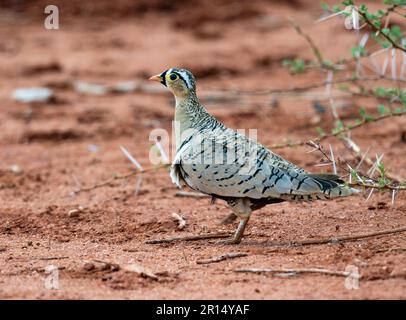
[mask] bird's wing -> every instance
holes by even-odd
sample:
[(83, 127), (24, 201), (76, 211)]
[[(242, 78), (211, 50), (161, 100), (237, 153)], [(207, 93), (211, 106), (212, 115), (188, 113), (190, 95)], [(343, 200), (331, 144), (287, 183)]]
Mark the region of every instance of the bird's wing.
[(275, 154), (260, 144), (230, 129), (215, 129), (208, 132), (203, 131), (198, 139), (200, 143), (196, 143), (193, 139), (184, 144), (178, 151), (173, 166), (171, 175), (174, 182), (184, 182), (192, 188), (201, 192), (208, 194), (226, 197), (247, 197), (256, 199), (273, 197), (277, 198), (283, 196), (298, 196), (324, 194), (329, 190), (339, 186), (338, 177), (331, 175), (319, 176), (311, 174)]

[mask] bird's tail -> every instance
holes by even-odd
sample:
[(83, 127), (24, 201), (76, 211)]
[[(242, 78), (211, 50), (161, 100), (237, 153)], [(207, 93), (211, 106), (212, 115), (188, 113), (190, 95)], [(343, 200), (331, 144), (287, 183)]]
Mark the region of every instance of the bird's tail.
[(302, 194), (289, 195), (291, 200), (319, 200), (332, 198), (349, 196), (361, 192), (358, 190), (350, 187), (344, 184), (346, 183), (336, 175), (332, 174), (307, 174), (307, 177), (311, 179), (317, 186), (317, 192), (313, 187), (311, 191), (305, 192)]
[(359, 193), (359, 190), (352, 188), (343, 184), (346, 183), (335, 174), (309, 174), (308, 176), (313, 179), (317, 183), (322, 187), (320, 188), (323, 192), (328, 198), (341, 197), (349, 196), (353, 194)]

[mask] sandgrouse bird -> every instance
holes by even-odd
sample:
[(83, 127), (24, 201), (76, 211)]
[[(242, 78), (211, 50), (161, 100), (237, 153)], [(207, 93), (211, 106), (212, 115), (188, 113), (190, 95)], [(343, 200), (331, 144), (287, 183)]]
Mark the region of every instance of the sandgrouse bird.
[(170, 176), (173, 182), (179, 186), (187, 185), (197, 191), (226, 201), (233, 212), (241, 220), (233, 237), (224, 242), (229, 243), (239, 243), (243, 236), (244, 230), (252, 212), (267, 205), (284, 201), (292, 201), (325, 199), (343, 196), (349, 196), (357, 191), (344, 185), (338, 176), (331, 174), (312, 174), (284, 159), (259, 143), (227, 127), (206, 111), (204, 107), (200, 104), (196, 94), (196, 82), (192, 73), (184, 69), (172, 68), (149, 79), (163, 84), (174, 94), (176, 101), (175, 124), (178, 128), (177, 150), (175, 158), (172, 164)]

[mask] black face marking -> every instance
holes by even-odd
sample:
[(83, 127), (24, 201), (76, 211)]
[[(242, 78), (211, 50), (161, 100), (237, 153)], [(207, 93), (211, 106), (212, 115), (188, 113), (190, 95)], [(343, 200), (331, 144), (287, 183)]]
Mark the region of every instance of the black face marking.
[(165, 86), (167, 86), (166, 83), (166, 74), (168, 70), (167, 70), (163, 72), (160, 76), (162, 80), (161, 79), (161, 83)]

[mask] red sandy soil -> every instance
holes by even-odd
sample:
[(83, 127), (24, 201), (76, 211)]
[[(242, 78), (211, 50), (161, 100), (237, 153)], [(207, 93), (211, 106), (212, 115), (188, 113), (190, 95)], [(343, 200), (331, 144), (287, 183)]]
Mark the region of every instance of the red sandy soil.
[[(150, 239), (231, 230), (236, 226), (220, 224), (230, 211), (221, 200), (211, 206), (209, 199), (179, 198), (167, 172), (161, 169), (144, 174), (139, 195), (134, 194), (136, 178), (115, 181), (112, 185), (72, 195), (79, 185), (91, 186), (112, 177), (115, 173), (127, 173), (134, 169), (118, 148), (124, 145), (145, 168), (149, 167), (149, 134), (156, 126), (170, 131), (174, 110), (174, 101), (170, 93), (160, 91), (155, 93), (141, 92), (95, 96), (77, 93), (67, 84), (76, 80), (112, 85), (123, 80), (146, 84), (147, 77), (173, 66), (185, 66), (197, 75), (199, 96), (208, 97), (213, 90), (283, 88), (323, 81), (326, 76), (316, 71), (293, 77), (281, 65), (281, 60), (291, 57), (312, 58), (312, 53), (304, 39), (296, 34), (285, 18), (290, 17), (312, 36), (330, 61), (347, 55), (356, 40), (354, 33), (345, 29), (340, 19), (314, 25), (321, 12), (318, 1), (298, 1), (289, 6), (283, 2), (248, 1), (243, 5), (230, 1), (195, 1), (183, 6), (155, 1), (140, 1), (133, 5), (128, 1), (114, 1), (120, 10), (104, 1), (97, 6), (74, 1), (59, 3), (61, 30), (45, 30), (42, 23), (43, 6), (9, 4), (0, 10), (0, 77), (1, 81), (0, 118), (0, 298), (11, 299), (110, 299), (366, 299), (406, 299), (406, 234), (401, 233), (342, 243), (294, 247), (276, 247), (274, 243), (364, 233), (406, 226), (406, 194), (399, 193), (392, 207), (390, 194), (376, 192), (367, 203), (364, 195), (324, 202), (304, 203), (284, 203), (266, 207), (254, 213), (242, 243), (237, 246), (222, 245), (210, 240), (151, 245), (144, 242)], [(269, 145), (280, 143), (286, 139), (301, 140), (316, 136), (315, 127), (321, 126), (327, 130), (333, 126), (332, 118), (327, 115), (317, 120), (311, 101), (302, 96), (278, 97), (277, 107), (271, 107), (272, 96), (240, 97), (231, 102), (206, 99), (207, 109), (232, 128), (258, 128), (260, 142)], [(365, 151), (369, 147), (371, 156), (383, 153), (387, 170), (406, 178), (406, 145), (400, 134), (406, 124), (403, 118), (393, 118), (353, 131), (353, 137)], [(264, 274), (234, 273), (237, 268), (306, 268), (315, 267), (343, 271), (350, 265), (357, 266), (362, 277), (357, 290), (346, 290), (343, 277), (313, 274), (281, 277)], [(16, 87), (49, 86), (56, 91), (54, 102), (29, 105), (13, 102), (9, 96)], [(312, 171), (327, 169), (314, 167), (322, 158), (319, 153), (307, 153), (308, 147), (276, 149), (282, 156)], [(360, 105), (375, 110), (376, 104), (373, 100), (340, 98), (348, 107), (338, 110), (346, 121), (355, 119)], [(52, 264), (59, 268), (59, 290), (49, 290), (44, 287), (45, 268)], [(248, 256), (205, 265), (196, 261), (231, 252), (246, 252)], [(154, 280), (122, 269), (133, 263), (148, 269), (159, 278)], [(329, 139), (336, 155), (351, 162), (352, 156), (339, 140)], [(180, 231), (171, 215), (175, 212), (185, 216), (188, 225)], [(9, 171), (10, 165), (18, 165), (23, 171), (20, 175)], [(98, 145), (96, 153), (89, 152), (88, 145)], [(69, 215), (69, 210), (83, 208), (77, 215)], [(107, 261), (111, 266), (93, 261)]]

